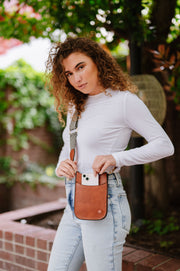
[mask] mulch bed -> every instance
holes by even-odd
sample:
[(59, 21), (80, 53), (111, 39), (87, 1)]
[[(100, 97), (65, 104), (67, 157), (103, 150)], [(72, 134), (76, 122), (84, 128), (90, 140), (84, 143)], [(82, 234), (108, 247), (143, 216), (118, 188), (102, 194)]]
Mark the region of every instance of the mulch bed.
[(127, 244), (131, 246), (135, 246), (137, 248), (144, 248), (152, 252), (166, 255), (171, 257), (180, 258), (180, 231), (172, 232), (162, 236), (158, 236), (160, 235), (154, 233), (152, 234), (147, 233), (147, 231), (143, 228), (137, 233), (128, 235), (127, 240)]

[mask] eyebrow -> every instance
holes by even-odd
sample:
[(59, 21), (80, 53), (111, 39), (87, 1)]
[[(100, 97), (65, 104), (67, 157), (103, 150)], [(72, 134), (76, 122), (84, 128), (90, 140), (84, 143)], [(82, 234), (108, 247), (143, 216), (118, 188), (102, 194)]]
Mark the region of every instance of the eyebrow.
[[(86, 62), (82, 61), (81, 63), (80, 61), (77, 65), (76, 63), (75, 69), (80, 65)], [(71, 71), (65, 71), (65, 74), (69, 72)]]

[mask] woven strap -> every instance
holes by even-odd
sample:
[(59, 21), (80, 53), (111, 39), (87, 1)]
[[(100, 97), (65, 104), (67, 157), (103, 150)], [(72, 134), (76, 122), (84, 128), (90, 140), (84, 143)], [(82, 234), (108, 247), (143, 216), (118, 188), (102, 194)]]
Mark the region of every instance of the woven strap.
[(78, 113), (79, 112), (75, 111), (72, 118), (69, 128), (70, 132), (69, 130), (70, 134), (70, 159), (73, 160), (74, 160), (75, 156), (76, 141), (77, 137), (77, 133), (78, 119)]

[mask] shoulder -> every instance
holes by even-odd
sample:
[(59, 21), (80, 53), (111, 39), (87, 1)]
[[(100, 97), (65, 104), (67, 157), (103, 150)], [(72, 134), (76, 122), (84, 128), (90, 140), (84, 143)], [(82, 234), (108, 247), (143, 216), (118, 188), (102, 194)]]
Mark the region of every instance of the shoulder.
[(109, 89), (106, 90), (107, 93), (111, 93), (109, 94), (113, 96), (115, 95), (123, 97), (128, 96), (138, 96), (136, 94), (131, 92), (128, 90), (119, 90), (121, 89), (114, 90), (109, 88)]
[(123, 97), (123, 101), (125, 105), (129, 105), (129, 106), (133, 105), (135, 106), (140, 105), (142, 105), (140, 104), (145, 105), (143, 101), (142, 102), (142, 98), (141, 100), (136, 93), (133, 93), (127, 90), (128, 91), (119, 91), (121, 94), (119, 96), (121, 95)]
[(139, 100), (140, 100), (138, 96), (136, 95), (138, 94), (133, 93), (128, 90), (123, 91), (119, 90), (111, 90), (111, 95), (116, 99), (118, 100), (116, 101), (120, 101), (124, 103), (129, 102), (127, 103), (131, 102), (135, 102)]
[(133, 93), (127, 90), (125, 91), (114, 91), (117, 93), (113, 95), (115, 96), (114, 100), (114, 106), (116, 103), (118, 107), (121, 107), (124, 118), (125, 119), (129, 118), (134, 118), (135, 116), (139, 116), (149, 114), (147, 106), (144, 103), (137, 95), (136, 93)]

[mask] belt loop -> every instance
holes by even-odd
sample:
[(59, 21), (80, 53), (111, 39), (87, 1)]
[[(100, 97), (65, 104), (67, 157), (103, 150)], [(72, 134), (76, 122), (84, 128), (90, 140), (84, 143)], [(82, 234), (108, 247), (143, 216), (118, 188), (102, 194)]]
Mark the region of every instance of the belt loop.
[(119, 187), (121, 183), (120, 177), (119, 173), (114, 173), (116, 179), (116, 183), (117, 187)]

